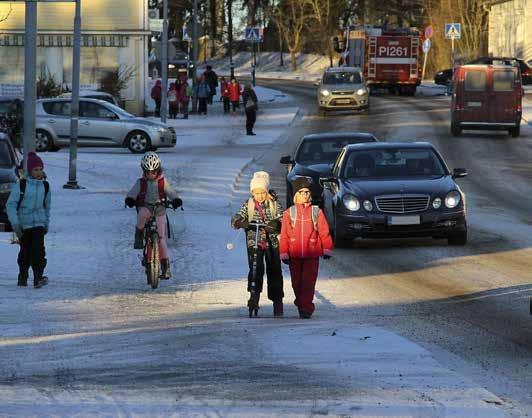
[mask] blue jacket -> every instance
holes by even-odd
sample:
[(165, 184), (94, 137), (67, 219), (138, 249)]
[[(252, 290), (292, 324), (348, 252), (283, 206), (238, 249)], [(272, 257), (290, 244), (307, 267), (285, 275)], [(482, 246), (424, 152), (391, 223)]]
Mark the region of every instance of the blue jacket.
[(211, 87), (205, 82), (200, 82), (200, 83), (196, 85), (196, 93), (198, 98), (208, 98), (211, 92)]
[(10, 195), (6, 204), (7, 214), (10, 222), (12, 226), (19, 225), (23, 230), (38, 227), (44, 227), (48, 229), (50, 216), (51, 200), (51, 191), (49, 190), (46, 199), (46, 208), (44, 204), (45, 189), (43, 180), (38, 180), (31, 178), (27, 178), (24, 196), (18, 211), (17, 207), (20, 196), (20, 183), (16, 183), (11, 190)]

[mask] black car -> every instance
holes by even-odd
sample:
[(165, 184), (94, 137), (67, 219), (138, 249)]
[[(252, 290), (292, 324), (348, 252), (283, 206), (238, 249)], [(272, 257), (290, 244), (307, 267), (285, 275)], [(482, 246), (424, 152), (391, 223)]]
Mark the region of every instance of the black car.
[(19, 163), (18, 157), (8, 137), (5, 133), (0, 133), (0, 231), (10, 231), (11, 227), (8, 221), (5, 205), (8, 199), (12, 187), (17, 181), (17, 167)]
[(285, 156), (281, 158), (280, 163), (288, 165), (288, 172), (286, 178), (286, 195), (287, 199), (286, 203), (288, 208), (293, 205), (293, 194), (290, 183), (298, 177), (309, 177), (312, 181), (312, 199), (315, 204), (321, 204), (322, 188), (319, 182), (319, 178), (329, 176), (332, 172), (333, 165), (342, 149), (349, 144), (353, 144), (371, 142), (376, 142), (377, 138), (370, 133), (354, 132), (331, 132), (329, 133), (322, 133), (305, 135), (298, 144), (294, 158), (290, 156)]
[(467, 241), (467, 233), (465, 196), (454, 180), (467, 175), (466, 170), (457, 168), (451, 173), (437, 150), (430, 143), (374, 143), (368, 144), (349, 145), (342, 150), (334, 167), (331, 177), (319, 179), (324, 186), (323, 197), (323, 208), (337, 247), (347, 246), (355, 238), (386, 238), (427, 236), (437, 238), (447, 238), (449, 245), (465, 245)]
[[(524, 60), (515, 58), (503, 57), (480, 57), (469, 62), (466, 64), (473, 64), (496, 65), (500, 64), (505, 65), (512, 65), (519, 66), (523, 85), (527, 85), (532, 84), (532, 68)], [(446, 69), (437, 72), (434, 77), (434, 82), (437, 84), (446, 86), (451, 81), (453, 74), (452, 69)]]

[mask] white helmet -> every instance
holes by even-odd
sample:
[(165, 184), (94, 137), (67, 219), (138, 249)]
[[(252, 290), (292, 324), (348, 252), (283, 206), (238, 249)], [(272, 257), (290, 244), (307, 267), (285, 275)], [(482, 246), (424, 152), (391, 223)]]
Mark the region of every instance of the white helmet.
[(141, 166), (144, 172), (145, 171), (154, 171), (160, 169), (161, 165), (161, 162), (158, 156), (155, 152), (151, 151), (150, 151), (146, 153), (145, 153), (141, 161)]

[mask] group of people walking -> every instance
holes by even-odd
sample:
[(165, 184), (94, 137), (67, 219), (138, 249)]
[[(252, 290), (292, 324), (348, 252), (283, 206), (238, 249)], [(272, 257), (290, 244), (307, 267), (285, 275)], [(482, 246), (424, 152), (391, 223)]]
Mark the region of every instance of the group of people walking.
[[(269, 173), (261, 171), (254, 174), (250, 184), (251, 197), (243, 203), (240, 209), (231, 219), (232, 229), (245, 229), (249, 270), (248, 277), (248, 291), (262, 293), (265, 271), (267, 278), (267, 296), (273, 303), (273, 315), (277, 317), (283, 316), (283, 301), (284, 295), (281, 262), (289, 265), (292, 285), (295, 296), (295, 302), (300, 318), (309, 319), (316, 308), (313, 301), (319, 266), (319, 258), (329, 259), (332, 255), (333, 243), (325, 216), (320, 208), (312, 204), (309, 179), (303, 177), (297, 178), (292, 185), (294, 193), (294, 205), (283, 211), (274, 191), (270, 189)], [(258, 233), (249, 224), (267, 225), (259, 228)], [(250, 297), (248, 305), (256, 302)]]
[[(174, 83), (171, 83), (167, 93), (169, 109), (169, 117), (175, 119), (181, 110), (184, 119), (188, 119), (190, 98), (195, 95), (198, 101), (198, 107), (197, 111), (199, 115), (207, 115), (208, 105), (212, 105), (214, 96), (216, 95), (218, 86), (220, 86), (220, 99), (223, 104), (223, 112), (235, 117), (242, 101), (246, 117), (246, 135), (255, 135), (253, 130), (256, 120), (258, 108), (258, 98), (251, 83), (246, 83), (243, 90), (235, 77), (228, 81), (224, 76), (219, 79), (217, 75), (211, 66), (207, 66), (205, 71), (198, 78), (196, 85), (192, 87), (187, 79), (186, 75), (182, 77)], [(151, 91), (151, 96), (155, 103), (155, 116), (160, 116), (160, 112), (163, 92), (161, 80), (157, 80)]]

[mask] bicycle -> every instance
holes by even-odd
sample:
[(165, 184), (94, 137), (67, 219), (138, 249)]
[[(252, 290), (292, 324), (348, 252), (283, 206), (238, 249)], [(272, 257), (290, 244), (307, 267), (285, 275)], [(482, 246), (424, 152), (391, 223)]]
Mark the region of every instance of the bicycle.
[(253, 314), (256, 318), (258, 315), (260, 294), (257, 290), (256, 278), (257, 268), (258, 250), (259, 228), (266, 228), (268, 225), (264, 223), (249, 222), (249, 227), (255, 227), (255, 233), (254, 250), (252, 268), (252, 279), (249, 285), (250, 297), (248, 304), (249, 314), (249, 318), (252, 318)]

